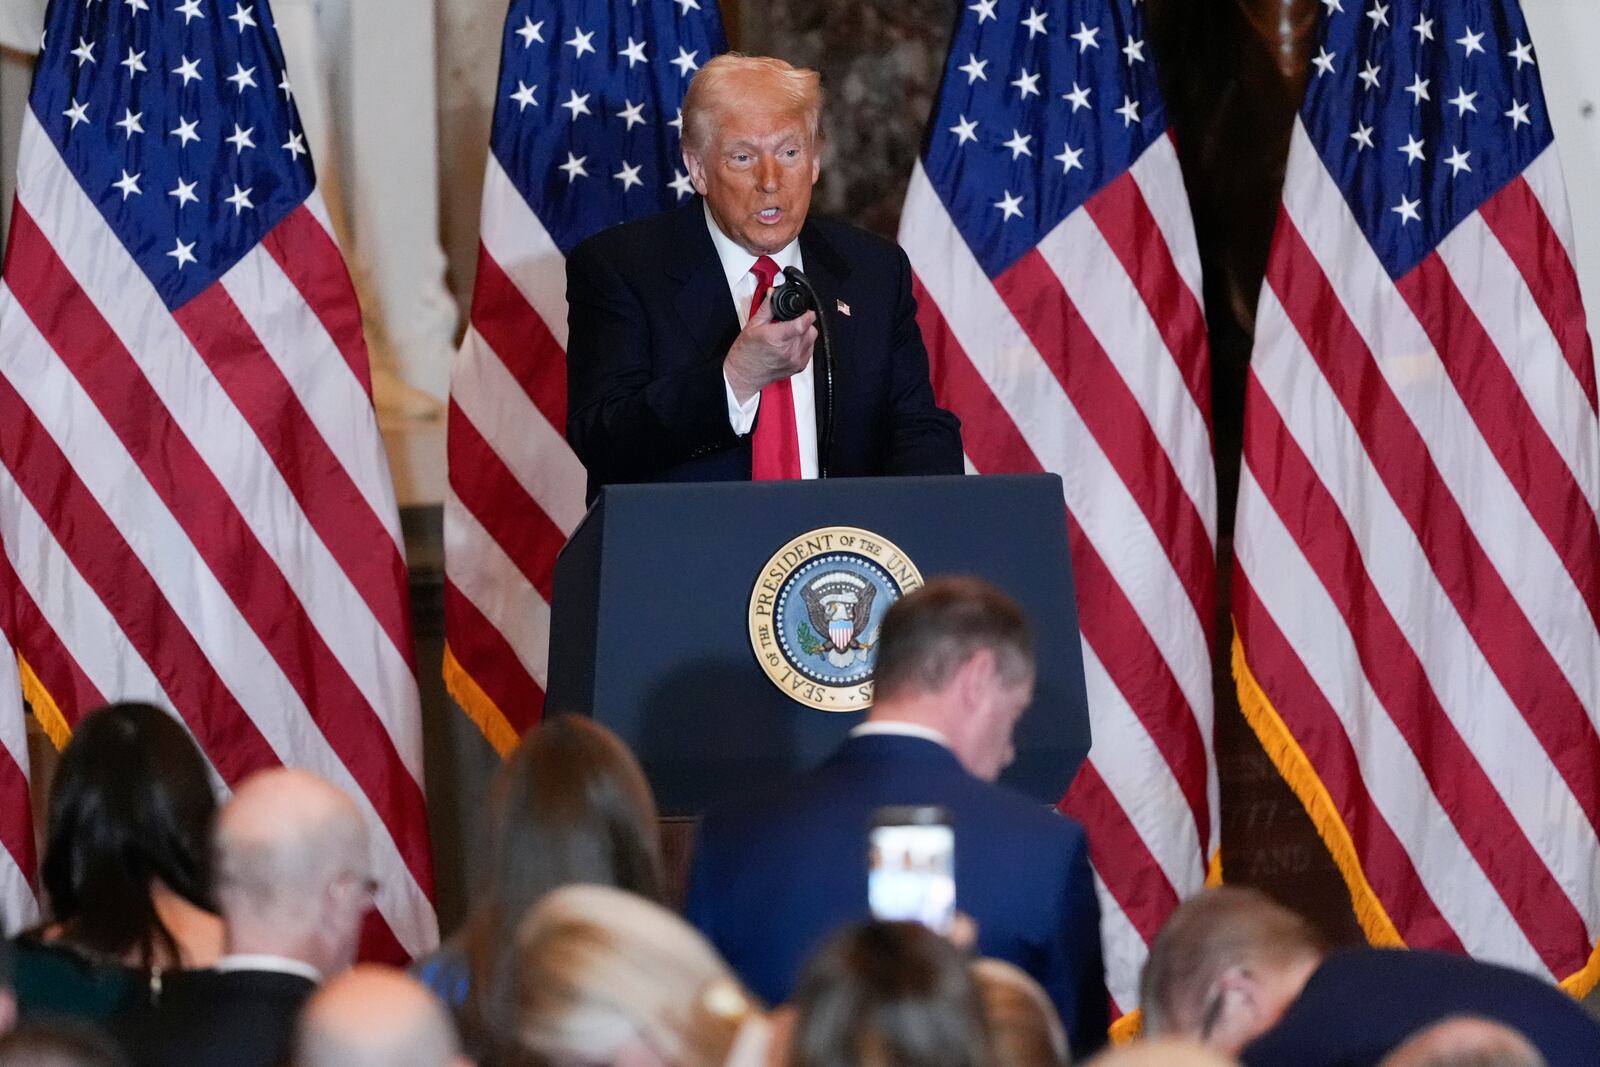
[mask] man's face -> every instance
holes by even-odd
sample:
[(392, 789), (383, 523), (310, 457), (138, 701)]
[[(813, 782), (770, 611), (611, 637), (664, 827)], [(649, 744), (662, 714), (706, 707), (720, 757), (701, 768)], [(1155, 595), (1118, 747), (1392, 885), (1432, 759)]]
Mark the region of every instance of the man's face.
[(753, 255), (772, 254), (796, 238), (805, 220), (813, 185), (819, 176), (820, 162), (804, 115), (772, 105), (759, 88), (737, 107), (723, 107), (713, 117), (713, 134), (702, 155), (685, 150), (685, 161), (695, 189), (706, 198), (710, 213), (723, 233)]
[(1034, 676), (1030, 671), (1021, 681), (1008, 681), (1002, 674), (996, 673), (988, 680), (985, 713), (979, 717), (984, 725), (980, 739), (976, 746), (968, 769), (975, 777), (992, 782), (1014, 759), (1013, 733), (1016, 724), (1034, 696)]

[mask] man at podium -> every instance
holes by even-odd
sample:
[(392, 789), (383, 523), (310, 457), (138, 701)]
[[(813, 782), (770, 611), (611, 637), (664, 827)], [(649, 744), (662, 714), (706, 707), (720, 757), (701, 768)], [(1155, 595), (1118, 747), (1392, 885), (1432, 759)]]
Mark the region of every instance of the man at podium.
[[(820, 80), (817, 74), (772, 58), (722, 55), (706, 63), (692, 81), (682, 110), (683, 155), (696, 196), (683, 207), (608, 229), (575, 247), (568, 258), (568, 440), (588, 469), (591, 501), (605, 483), (740, 480), (834, 476), (960, 474), (963, 467), (958, 421), (934, 402), (906, 257), (897, 245), (849, 225), (807, 217), (812, 187), (819, 175)], [(799, 270), (811, 286), (811, 309), (787, 321), (775, 321), (770, 292), (785, 283), (785, 269)]]

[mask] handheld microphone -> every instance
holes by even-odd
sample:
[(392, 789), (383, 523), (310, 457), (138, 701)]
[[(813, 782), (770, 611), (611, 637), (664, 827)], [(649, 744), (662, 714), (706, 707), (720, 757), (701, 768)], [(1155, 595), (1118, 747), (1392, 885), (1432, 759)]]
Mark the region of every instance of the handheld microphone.
[(808, 310), (816, 311), (818, 369), (823, 376), (824, 396), (818, 446), (819, 477), (828, 477), (834, 415), (834, 368), (830, 329), (821, 301), (811, 283), (799, 269), (791, 266), (784, 268), (784, 281), (772, 290), (770, 298), (771, 315), (774, 321), (788, 321), (798, 318)]
[(818, 307), (808, 279), (795, 267), (784, 268), (784, 280), (771, 292), (771, 313), (773, 321), (788, 321), (800, 317), (804, 312)]

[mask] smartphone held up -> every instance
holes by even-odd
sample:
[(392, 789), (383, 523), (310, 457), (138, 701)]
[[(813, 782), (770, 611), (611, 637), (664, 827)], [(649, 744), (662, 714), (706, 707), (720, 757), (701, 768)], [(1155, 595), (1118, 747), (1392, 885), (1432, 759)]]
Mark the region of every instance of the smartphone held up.
[(947, 809), (936, 806), (881, 807), (874, 815), (869, 835), (868, 862), (868, 898), (872, 916), (882, 920), (918, 922), (943, 935), (950, 934), (956, 911), (956, 892), (954, 874), (954, 834)]

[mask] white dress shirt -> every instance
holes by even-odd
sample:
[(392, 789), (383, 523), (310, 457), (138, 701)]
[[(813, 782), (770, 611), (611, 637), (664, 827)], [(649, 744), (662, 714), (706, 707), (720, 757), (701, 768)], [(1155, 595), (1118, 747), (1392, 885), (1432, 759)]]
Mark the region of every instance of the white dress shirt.
[[(725, 275), (741, 329), (746, 325), (758, 278), (750, 271), (757, 259), (725, 235), (717, 225), (704, 204), (705, 220)], [(817, 437), (814, 380), (814, 359), (791, 378), (800, 461), (801, 478), (818, 477)], [(724, 376), (730, 425), (737, 434), (747, 435), (754, 425), (760, 404), (760, 392), (755, 393), (742, 405)], [(804, 270), (797, 238), (771, 256), (781, 270), (789, 265)]]
[(223, 956), (214, 965), (213, 969), (218, 972), (249, 971), (261, 971), (288, 974), (305, 978), (320, 985), (324, 978), (318, 969), (305, 961), (276, 955), (235, 953)]

